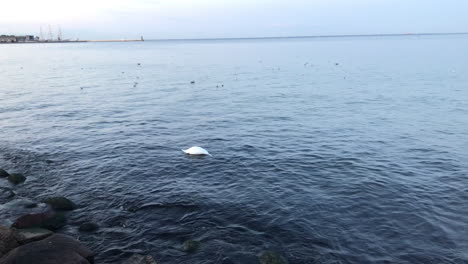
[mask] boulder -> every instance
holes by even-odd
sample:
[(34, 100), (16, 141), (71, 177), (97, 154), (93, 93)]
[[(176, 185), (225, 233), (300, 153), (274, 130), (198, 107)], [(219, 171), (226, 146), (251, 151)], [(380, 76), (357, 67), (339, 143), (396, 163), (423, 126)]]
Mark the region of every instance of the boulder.
[(13, 224), (12, 223), (12, 227), (21, 229), (24, 228), (40, 227), (45, 220), (50, 217), (51, 217), (51, 213), (39, 213), (35, 214), (27, 214), (22, 216), (15, 220)]
[(65, 226), (66, 224), (66, 219), (65, 215), (61, 213), (56, 213), (58, 214), (54, 214), (49, 218), (48, 218), (44, 221), (40, 227), (54, 231), (56, 231)]
[(78, 207), (76, 205), (75, 203), (74, 203), (70, 200), (64, 197), (51, 197), (44, 200), (42, 201), (45, 203), (50, 205), (53, 209), (58, 210), (73, 210)]
[(79, 231), (84, 232), (92, 232), (96, 231), (99, 227), (97, 224), (90, 222), (86, 222), (82, 224), (81, 224), (79, 228)]
[(198, 241), (192, 240), (188, 240), (184, 242), (182, 246), (182, 250), (188, 253), (192, 253), (196, 251), (199, 247), (200, 246), (200, 242)]
[(0, 178), (5, 178), (9, 176), (9, 173), (4, 170), (0, 168)]
[(37, 203), (33, 202), (28, 202), (24, 204), (23, 207), (27, 209), (35, 208), (39, 205)]
[(221, 260), (221, 264), (235, 264), (235, 262), (234, 262), (230, 259), (227, 257), (226, 257)]
[(32, 264), (30, 263), (39, 264), (94, 264), (94, 256), (93, 252), (76, 240), (68, 236), (59, 234), (55, 234), (47, 238), (39, 241), (29, 243), (16, 248), (9, 252), (7, 255), (0, 259), (0, 264)]
[(64, 215), (60, 213), (39, 213), (35, 214), (30, 214), (24, 215), (20, 217), (13, 223), (12, 227), (20, 229), (31, 228), (35, 228), (39, 227), (55, 231), (63, 227), (66, 223), (66, 219)]
[(263, 264), (288, 264), (287, 260), (282, 256), (276, 252), (270, 251), (265, 251), (267, 252), (263, 252), (259, 258), (260, 263)]
[(8, 228), (0, 226), (0, 258), (11, 250), (19, 246), (16, 233), (12, 230)]
[(122, 263), (123, 264), (157, 264), (159, 263), (155, 261), (153, 257), (149, 255), (143, 256), (144, 255), (135, 254), (127, 260)]
[(34, 241), (38, 241), (48, 237), (53, 234), (53, 232), (49, 230), (41, 228), (28, 228), (26, 229), (18, 229), (17, 232), (17, 240), (19, 244), (23, 245)]
[(23, 174), (19, 174), (20, 173), (16, 174), (10, 174), (8, 177), (8, 181), (9, 181), (14, 184), (18, 184), (23, 183), (26, 179), (26, 178)]

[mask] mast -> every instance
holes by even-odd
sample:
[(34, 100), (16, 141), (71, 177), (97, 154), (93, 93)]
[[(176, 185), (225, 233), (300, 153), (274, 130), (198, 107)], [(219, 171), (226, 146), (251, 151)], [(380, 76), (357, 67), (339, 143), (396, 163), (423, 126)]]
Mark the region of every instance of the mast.
[(44, 41), (44, 36), (42, 26), (40, 26), (40, 41)]
[(58, 25), (58, 31), (57, 40), (60, 41), (62, 40), (62, 32), (61, 27), (62, 26)]
[(48, 33), (49, 37), (48, 35), (49, 38), (49, 41), (53, 41), (53, 37), (52, 28), (50, 24), (48, 26), (49, 31)]

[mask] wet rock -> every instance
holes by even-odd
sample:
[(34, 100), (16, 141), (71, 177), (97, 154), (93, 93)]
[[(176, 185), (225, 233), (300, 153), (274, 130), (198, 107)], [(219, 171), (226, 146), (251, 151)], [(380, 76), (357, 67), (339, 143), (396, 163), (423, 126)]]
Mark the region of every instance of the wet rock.
[(21, 229), (30, 228), (44, 228), (50, 230), (55, 231), (63, 227), (66, 223), (66, 219), (64, 215), (59, 213), (39, 213), (35, 214), (30, 214), (24, 215), (20, 217), (13, 223), (12, 227)]
[(92, 232), (96, 231), (99, 227), (97, 224), (90, 222), (86, 222), (82, 224), (81, 224), (79, 228), (79, 231), (84, 232)]
[(18, 229), (17, 232), (18, 236), (17, 240), (19, 244), (23, 245), (28, 243), (41, 240), (46, 238), (52, 235), (54, 233), (51, 231), (46, 229), (40, 228), (28, 228), (26, 229)]
[(221, 260), (221, 264), (235, 264), (235, 262), (234, 262), (230, 259), (226, 257), (227, 258), (225, 258)]
[(55, 214), (51, 217), (45, 220), (40, 227), (54, 231), (56, 231), (65, 226), (66, 224), (66, 218), (64, 214), (58, 213), (56, 214)]
[(30, 214), (24, 215), (15, 220), (13, 224), (12, 223), (12, 227), (19, 228), (25, 228), (40, 227), (44, 221), (50, 217), (52, 216), (48, 213), (40, 213), (36, 214)]
[(0, 202), (5, 202), (5, 200), (7, 200), (15, 196), (15, 194), (12, 190), (8, 188), (0, 187)]
[(39, 264), (94, 264), (94, 256), (93, 252), (76, 240), (68, 236), (59, 234), (55, 234), (42, 240), (26, 244), (16, 248), (11, 251), (0, 260), (0, 264), (32, 264), (30, 263)]
[(265, 251), (267, 252), (263, 252), (261, 256), (259, 258), (260, 263), (263, 264), (288, 264), (287, 260), (282, 256), (276, 252), (270, 251)]
[(16, 233), (12, 230), (8, 228), (0, 226), (0, 258), (11, 250), (19, 246)]
[(139, 209), (139, 207), (135, 205), (131, 205), (133, 206), (129, 206), (129, 207), (125, 209), (129, 212), (132, 212), (133, 213), (138, 211)]
[(74, 203), (70, 200), (64, 197), (52, 197), (45, 199), (43, 202), (50, 205), (53, 209), (58, 210), (65, 210), (63, 211), (69, 210), (73, 210), (77, 207), (75, 203)]
[(11, 174), (8, 173), (4, 170), (0, 168), (0, 178), (5, 178), (9, 176)]
[(192, 240), (188, 240), (184, 242), (182, 246), (182, 250), (188, 253), (192, 253), (196, 251), (199, 247), (200, 246), (200, 242), (198, 241)]
[(157, 264), (159, 263), (155, 261), (153, 257), (149, 255), (143, 256), (144, 255), (135, 254), (127, 260), (122, 263), (123, 264)]
[(24, 204), (24, 208), (30, 209), (32, 208), (36, 208), (38, 206), (37, 203), (31, 202), (26, 202), (28, 203)]
[(9, 181), (14, 184), (18, 184), (23, 183), (26, 179), (26, 177), (22, 174), (16, 173), (18, 174), (10, 174), (8, 177), (8, 181)]

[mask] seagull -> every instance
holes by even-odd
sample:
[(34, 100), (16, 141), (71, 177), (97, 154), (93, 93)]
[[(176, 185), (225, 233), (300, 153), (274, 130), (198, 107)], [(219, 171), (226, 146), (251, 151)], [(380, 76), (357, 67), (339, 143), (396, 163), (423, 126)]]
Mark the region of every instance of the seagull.
[(194, 146), (190, 148), (185, 150), (181, 150), (185, 153), (189, 155), (207, 155), (211, 156), (212, 155), (208, 153), (208, 151), (202, 148), (197, 146)]

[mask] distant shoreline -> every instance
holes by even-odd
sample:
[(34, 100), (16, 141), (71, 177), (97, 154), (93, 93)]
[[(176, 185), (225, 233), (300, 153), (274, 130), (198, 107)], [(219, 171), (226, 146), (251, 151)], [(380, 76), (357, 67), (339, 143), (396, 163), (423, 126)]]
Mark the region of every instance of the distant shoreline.
[(60, 41), (39, 41), (17, 42), (13, 42), (9, 43), (5, 42), (1, 42), (0, 44), (41, 44), (64, 43), (75, 43), (98, 42), (132, 42), (155, 41), (206, 41), (210, 40), (213, 41), (220, 40), (218, 41), (229, 40), (264, 40), (287, 39), (301, 39), (340, 38), (354, 38), (377, 37), (390, 37), (413, 36), (433, 36), (456, 35), (468, 35), (468, 32), (457, 32), (453, 33), (404, 33), (382, 34), (370, 34), (326, 35), (295, 36), (277, 36), (255, 37), (237, 37), (215, 38), (184, 38), (162, 39), (150, 39), (146, 40), (136, 39), (130, 39), (98, 40), (82, 40)]
[(76, 43), (95, 42), (142, 42), (145, 40), (137, 39), (124, 39), (120, 40), (80, 40), (60, 41), (35, 41), (15, 42), (0, 42), (0, 44), (46, 44), (65, 43)]

